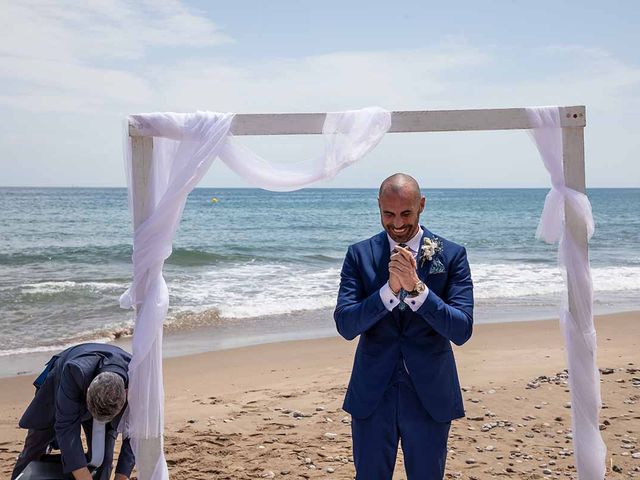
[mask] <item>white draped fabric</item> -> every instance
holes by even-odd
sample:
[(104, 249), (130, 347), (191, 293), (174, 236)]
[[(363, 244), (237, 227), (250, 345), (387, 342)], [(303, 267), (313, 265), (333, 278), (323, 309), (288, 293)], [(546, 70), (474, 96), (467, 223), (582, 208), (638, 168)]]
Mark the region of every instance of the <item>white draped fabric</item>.
[[(128, 119), (145, 135), (153, 137), (152, 157), (146, 187), (133, 178), (132, 141), (127, 132), (126, 164), (131, 206), (145, 204), (143, 218), (137, 219), (134, 231), (133, 282), (119, 300), (123, 308), (136, 308), (136, 321), (133, 342), (133, 359), (129, 368), (129, 410), (122, 428), (131, 438), (140, 479), (168, 479), (168, 472), (163, 452), (162, 326), (168, 309), (168, 290), (162, 274), (163, 263), (172, 253), (172, 242), (188, 195), (217, 157), (237, 173), (255, 186), (271, 190), (285, 191), (303, 187), (317, 181), (334, 177), (340, 170), (357, 161), (378, 144), (391, 125), (390, 113), (378, 108), (327, 114), (323, 130), (326, 150), (303, 169), (291, 170), (266, 161), (241, 145), (230, 134), (233, 114), (202, 112), (191, 114), (161, 113), (134, 115)], [(558, 107), (527, 108), (532, 127), (531, 135), (551, 176), (552, 189), (547, 196), (537, 234), (548, 243), (559, 241), (559, 264), (572, 293), (571, 309), (565, 299), (560, 316), (566, 346), (572, 401), (572, 422), (576, 465), (581, 480), (601, 480), (604, 476), (606, 450), (597, 427), (600, 406), (599, 375), (596, 365), (596, 339), (592, 315), (592, 284), (588, 260), (565, 221), (565, 205), (574, 213), (590, 239), (594, 228), (590, 205), (586, 195), (566, 186), (563, 169), (562, 132)]]
[(206, 172), (215, 158), (219, 157), (232, 169), (256, 186), (271, 190), (291, 190), (334, 177), (340, 170), (357, 161), (377, 145), (391, 126), (391, 114), (379, 107), (327, 114), (323, 130), (326, 140), (324, 154), (313, 160), (305, 170), (293, 171), (270, 163), (242, 146), (229, 134), (234, 114), (203, 112), (191, 114), (159, 113), (133, 115), (128, 120), (146, 135), (154, 137), (151, 163), (146, 188), (133, 181), (132, 144), (127, 131), (125, 158), (131, 206), (145, 203), (144, 219), (135, 225), (133, 247), (133, 282), (119, 300), (123, 308), (136, 308), (136, 318), (133, 341), (133, 357), (129, 369), (128, 413), (121, 429), (130, 437), (141, 479), (168, 479), (168, 472), (163, 452), (162, 328), (169, 304), (168, 289), (162, 274), (163, 262), (171, 255), (173, 239), (188, 195)]
[(565, 216), (567, 206), (578, 221), (575, 230), (590, 239), (594, 231), (594, 224), (590, 203), (585, 194), (566, 186), (563, 168), (563, 140), (559, 107), (534, 107), (526, 109), (533, 128), (529, 132), (538, 149), (551, 178), (552, 187), (546, 198), (536, 235), (549, 243), (559, 242), (558, 251), (558, 263), (567, 283), (567, 292), (571, 289), (571, 306), (566, 295), (560, 313), (561, 327), (565, 342), (571, 395), (573, 444), (576, 466), (580, 480), (602, 480), (605, 475), (605, 463), (606, 449), (599, 430), (599, 412), (601, 407), (600, 388), (600, 377), (596, 362), (596, 336), (592, 313), (593, 291), (589, 261), (585, 251), (580, 249), (580, 239), (574, 238)]

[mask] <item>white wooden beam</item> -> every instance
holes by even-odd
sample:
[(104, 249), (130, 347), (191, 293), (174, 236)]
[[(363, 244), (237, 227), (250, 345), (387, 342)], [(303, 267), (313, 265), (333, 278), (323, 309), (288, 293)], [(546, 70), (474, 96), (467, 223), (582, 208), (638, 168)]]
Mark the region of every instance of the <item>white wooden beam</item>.
[[(566, 186), (582, 193), (586, 193), (585, 165), (584, 152), (584, 127), (564, 127), (562, 131), (563, 149), (563, 167)], [(583, 221), (573, 209), (570, 202), (565, 201), (565, 219), (569, 232), (578, 250), (577, 254), (581, 257), (583, 261), (588, 262), (588, 243), (586, 227)], [(567, 279), (569, 309), (574, 317), (577, 313), (577, 308), (575, 304), (576, 291), (585, 288), (569, 272)]]
[[(154, 199), (152, 195), (151, 187), (153, 143), (153, 137), (131, 137), (132, 147), (132, 169), (133, 199), (133, 217), (135, 229), (148, 218), (152, 212)], [(154, 471), (159, 460), (159, 456), (163, 449), (163, 438), (159, 437), (139, 438), (136, 454), (136, 467), (138, 471), (138, 477), (142, 480), (150, 480), (153, 476)], [(143, 298), (143, 291), (137, 291), (137, 298)], [(139, 312), (136, 307), (135, 313), (137, 326)], [(144, 289), (145, 281), (140, 283), (140, 290)]]
[(149, 190), (152, 163), (153, 145), (153, 138), (140, 136), (131, 138), (132, 146), (132, 156), (133, 212), (134, 228), (136, 228), (148, 217), (151, 212), (152, 201), (150, 189)]
[[(528, 129), (530, 125), (525, 108), (511, 108), (507, 109), (495, 109), (420, 111), (392, 111), (392, 124), (389, 133), (464, 131)], [(231, 133), (235, 135), (276, 135), (321, 134), (326, 113), (276, 113), (272, 114), (236, 114), (231, 127)], [(586, 123), (584, 106), (560, 107), (562, 127), (584, 127)], [(146, 136), (149, 134), (135, 124), (130, 124), (129, 129), (130, 137)]]

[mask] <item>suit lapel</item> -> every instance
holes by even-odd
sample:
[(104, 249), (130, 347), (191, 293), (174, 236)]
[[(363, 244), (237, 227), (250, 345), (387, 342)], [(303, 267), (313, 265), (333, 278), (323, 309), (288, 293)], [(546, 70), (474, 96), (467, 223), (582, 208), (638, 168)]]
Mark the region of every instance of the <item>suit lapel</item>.
[(390, 247), (386, 232), (387, 231), (382, 231), (381, 233), (373, 237), (371, 244), (372, 254), (376, 275), (377, 288), (379, 288), (389, 280), (389, 274), (388, 267), (390, 259)]
[(434, 235), (428, 230), (423, 226), (420, 227), (423, 229), (423, 235), (420, 241), (419, 250), (417, 258), (417, 263), (418, 267), (417, 272), (418, 276), (422, 281), (426, 283), (426, 278), (429, 272), (432, 262), (432, 260), (425, 260), (423, 263), (421, 259), (422, 255), (422, 246), (425, 238), (433, 239)]

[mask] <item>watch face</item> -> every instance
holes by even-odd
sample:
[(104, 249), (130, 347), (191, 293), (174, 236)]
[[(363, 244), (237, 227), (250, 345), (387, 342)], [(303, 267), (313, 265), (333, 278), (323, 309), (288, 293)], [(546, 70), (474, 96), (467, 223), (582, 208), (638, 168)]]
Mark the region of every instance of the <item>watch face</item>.
[(416, 296), (422, 293), (426, 290), (426, 285), (421, 281), (419, 281), (415, 286), (413, 291), (409, 293), (412, 296)]

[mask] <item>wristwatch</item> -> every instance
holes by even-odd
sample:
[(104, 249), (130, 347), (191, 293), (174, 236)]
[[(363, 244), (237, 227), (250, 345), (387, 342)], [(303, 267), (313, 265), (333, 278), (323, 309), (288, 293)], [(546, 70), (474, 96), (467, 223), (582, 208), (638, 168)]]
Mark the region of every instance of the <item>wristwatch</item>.
[(415, 285), (412, 291), (407, 293), (409, 297), (415, 297), (421, 294), (425, 291), (427, 287), (426, 286), (422, 281), (418, 280)]

